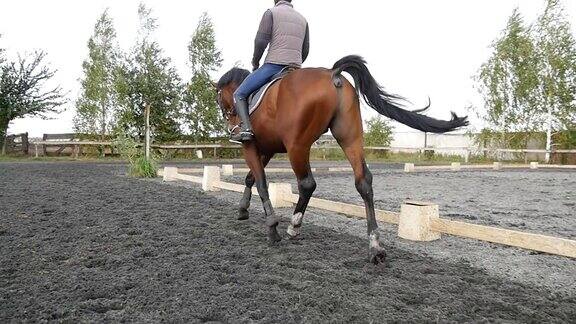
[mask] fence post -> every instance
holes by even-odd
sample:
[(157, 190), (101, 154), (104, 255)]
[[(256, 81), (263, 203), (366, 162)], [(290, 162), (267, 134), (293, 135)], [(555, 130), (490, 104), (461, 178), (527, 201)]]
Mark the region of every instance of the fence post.
[(407, 201), (401, 205), (401, 211), (399, 219), (398, 236), (402, 238), (414, 241), (430, 241), (440, 239), (440, 233), (432, 231), (432, 219), (439, 218), (439, 212), (438, 205), (430, 203), (422, 202)]
[(28, 132), (22, 134), (22, 147), (23, 151), (26, 156), (29, 154), (29, 139)]
[(415, 171), (415, 167), (413, 163), (405, 163), (404, 168), (404, 172), (413, 172)]
[(292, 203), (286, 200), (285, 198), (292, 194), (291, 184), (287, 183), (269, 183), (269, 195), (271, 203), (274, 208), (287, 207), (292, 207)]
[(225, 176), (232, 176), (234, 174), (233, 169), (233, 165), (222, 165), (222, 175)]
[(493, 162), (493, 170), (501, 170), (502, 167), (502, 163), (500, 162)]
[(73, 145), (73, 154), (72, 154), (75, 159), (79, 157), (79, 153), (80, 145)]
[(461, 164), (458, 162), (455, 162), (451, 163), (451, 170), (454, 171), (460, 171), (461, 169)]
[[(46, 145), (42, 145), (43, 155), (45, 158), (47, 155), (47, 147)], [(43, 134), (42, 141), (47, 141), (48, 137), (48, 134)], [(37, 155), (36, 157), (38, 157)]]
[(216, 184), (220, 182), (220, 168), (217, 166), (204, 166), (204, 170), (202, 184), (202, 189), (205, 191), (219, 191), (220, 189), (215, 187)]
[(176, 167), (164, 167), (163, 174), (163, 181), (172, 181), (176, 180), (176, 177), (178, 173), (178, 168)]

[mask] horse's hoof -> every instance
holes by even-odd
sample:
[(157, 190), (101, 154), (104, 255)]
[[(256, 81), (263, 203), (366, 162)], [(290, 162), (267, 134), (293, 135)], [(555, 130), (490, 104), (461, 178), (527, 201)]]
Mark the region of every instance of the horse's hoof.
[(371, 247), (369, 252), (370, 262), (375, 265), (377, 265), (384, 262), (386, 258), (386, 252), (383, 248), (379, 247)]
[(303, 214), (301, 213), (297, 213), (292, 216), (292, 219), (287, 229), (287, 232), (290, 237), (291, 238), (295, 238), (300, 235), (300, 230), (302, 222)]
[(281, 236), (278, 233), (276, 228), (275, 226), (273, 227), (269, 227), (268, 234), (268, 238), (270, 243), (276, 243), (282, 240)]
[(239, 212), (237, 219), (238, 220), (245, 220), (249, 219), (249, 214), (248, 210), (240, 209)]
[(291, 224), (289, 224), (287, 230), (287, 234), (289, 235), (290, 239), (293, 239), (299, 236), (300, 234), (300, 227), (295, 227)]

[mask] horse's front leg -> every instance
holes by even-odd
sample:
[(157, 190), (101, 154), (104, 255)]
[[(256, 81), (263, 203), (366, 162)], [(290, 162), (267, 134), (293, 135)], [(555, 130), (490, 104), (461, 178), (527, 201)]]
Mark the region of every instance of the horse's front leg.
[[(249, 218), (249, 214), (248, 209), (250, 205), (252, 194), (252, 188), (255, 183), (255, 178), (252, 172), (253, 171), (249, 171), (245, 179), (245, 187), (243, 195), (239, 205), (239, 209), (238, 220), (245, 220)], [(268, 163), (273, 155), (263, 155), (261, 158), (264, 169)]]
[(237, 219), (240, 220), (246, 220), (249, 218), (249, 214), (248, 209), (250, 205), (252, 194), (252, 188), (255, 182), (255, 179), (251, 171), (249, 171), (245, 179), (245, 187), (243, 195), (239, 205), (239, 213)]
[(278, 234), (277, 229), (280, 219), (274, 212), (269, 196), (265, 173), (264, 170), (264, 165), (257, 148), (253, 142), (243, 143), (243, 147), (245, 159), (254, 177), (256, 186), (263, 205), (266, 216), (266, 223), (268, 230), (268, 237), (270, 242), (277, 242), (281, 240), (281, 236)]

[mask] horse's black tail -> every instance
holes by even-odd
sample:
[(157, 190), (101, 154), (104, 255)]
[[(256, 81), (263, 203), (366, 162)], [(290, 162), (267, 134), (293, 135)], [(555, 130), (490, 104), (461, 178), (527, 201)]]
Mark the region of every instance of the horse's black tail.
[(367, 67), (364, 59), (360, 56), (352, 55), (343, 58), (336, 62), (333, 67), (334, 74), (338, 74), (344, 71), (349, 73), (353, 78), (357, 89), (362, 95), (367, 104), (381, 114), (408, 126), (425, 132), (440, 133), (448, 132), (460, 127), (468, 125), (467, 117), (458, 117), (453, 111), (451, 121), (438, 120), (418, 113), (420, 111), (409, 111), (398, 107), (396, 101), (403, 98), (398, 96), (386, 93), (379, 85), (373, 77)]

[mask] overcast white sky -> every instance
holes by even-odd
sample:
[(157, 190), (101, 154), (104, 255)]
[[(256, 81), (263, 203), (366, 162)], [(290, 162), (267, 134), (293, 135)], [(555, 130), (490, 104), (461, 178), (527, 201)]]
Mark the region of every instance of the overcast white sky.
[[(482, 106), (482, 102), (471, 78), (489, 55), (489, 45), (504, 27), (513, 9), (518, 6), (527, 21), (533, 21), (544, 7), (544, 0), (393, 0), (313, 0), (293, 0), (294, 5), (309, 21), (311, 36), (311, 52), (305, 66), (331, 67), (336, 60), (348, 54), (358, 54), (365, 57), (374, 76), (387, 90), (408, 97), (416, 107), (424, 105), (429, 95), (433, 103), (428, 115), (440, 118), (449, 118), (449, 110), (466, 115), (465, 107), (470, 104)], [(52, 67), (58, 69), (56, 80), (69, 94), (65, 112), (52, 116), (52, 120), (29, 118), (15, 120), (9, 127), (9, 133), (29, 132), (33, 137), (45, 133), (71, 132), (75, 100), (79, 92), (79, 79), (82, 75), (81, 64), (87, 56), (87, 43), (99, 15), (107, 8), (114, 20), (120, 46), (126, 50), (133, 46), (136, 37), (138, 0), (93, 0), (89, 1), (69, 0), (0, 0), (0, 47), (6, 48), (9, 56), (40, 49), (46, 50)], [(218, 46), (224, 54), (224, 65), (215, 78), (239, 61), (248, 69), (252, 53), (254, 36), (263, 11), (273, 5), (273, 0), (190, 0), (186, 1), (164, 0), (144, 0), (145, 4), (153, 9), (153, 15), (158, 18), (159, 28), (156, 35), (167, 56), (171, 57), (184, 80), (189, 78), (187, 45), (202, 12), (207, 11), (214, 21)], [(576, 15), (576, 1), (563, 0), (566, 11), (572, 21)], [(364, 119), (376, 115), (373, 111), (363, 109)], [(482, 124), (474, 117), (473, 124), (477, 129)]]

